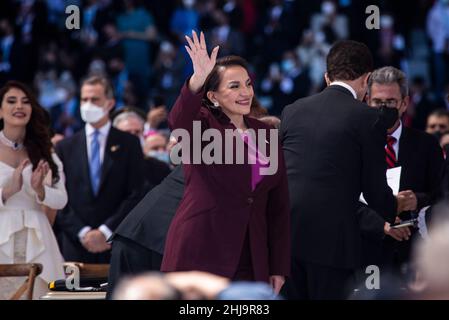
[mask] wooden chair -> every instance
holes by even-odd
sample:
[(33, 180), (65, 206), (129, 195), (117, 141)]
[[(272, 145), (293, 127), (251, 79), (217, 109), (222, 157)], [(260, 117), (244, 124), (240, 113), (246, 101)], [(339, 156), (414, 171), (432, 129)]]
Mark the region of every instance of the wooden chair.
[[(80, 279), (79, 285), (83, 287), (88, 286), (97, 286), (97, 283), (102, 283), (107, 282), (109, 271), (109, 264), (92, 264), (77, 262), (65, 262), (63, 265), (67, 278), (77, 273), (79, 275)], [(58, 291), (60, 290), (51, 291), (51, 290), (45, 295), (40, 298), (43, 300), (104, 300), (107, 292), (87, 291), (73, 291), (66, 287), (67, 290)], [(91, 283), (95, 283), (95, 285), (85, 284), (90, 282)], [(85, 281), (83, 285), (83, 279)]]
[(35, 279), (42, 271), (43, 267), (40, 263), (29, 263), (27, 264), (0, 264), (0, 277), (20, 277), (27, 276), (24, 282), (12, 296), (9, 300), (18, 300), (26, 292), (26, 300), (32, 300), (34, 287)]
[(92, 264), (77, 262), (65, 262), (64, 264), (64, 268), (67, 266), (75, 266), (79, 268), (81, 278), (106, 278), (108, 277), (109, 269), (110, 264)]

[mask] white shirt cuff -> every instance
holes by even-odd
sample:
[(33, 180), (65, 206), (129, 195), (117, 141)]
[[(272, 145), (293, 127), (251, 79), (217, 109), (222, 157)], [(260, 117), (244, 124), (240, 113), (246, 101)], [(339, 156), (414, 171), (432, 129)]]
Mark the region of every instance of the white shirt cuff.
[(86, 226), (84, 227), (79, 231), (78, 236), (80, 240), (81, 242), (82, 240), (87, 233), (91, 230), (93, 229), (89, 226)]
[(103, 224), (97, 229), (101, 232), (102, 232), (106, 239), (106, 241), (111, 237), (113, 233), (112, 232), (105, 224)]
[(428, 206), (421, 209), (418, 215), (418, 230), (420, 234), (423, 239), (427, 239), (429, 238), (428, 231), (425, 219), (426, 211), (429, 207), (430, 206)]

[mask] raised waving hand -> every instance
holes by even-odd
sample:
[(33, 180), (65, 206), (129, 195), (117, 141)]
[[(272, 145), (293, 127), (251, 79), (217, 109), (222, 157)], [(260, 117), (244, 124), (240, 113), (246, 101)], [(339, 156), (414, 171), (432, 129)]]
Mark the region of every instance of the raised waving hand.
[(203, 85), (207, 77), (214, 67), (215, 65), (219, 47), (217, 46), (213, 49), (209, 57), (208, 53), (205, 39), (203, 31), (202, 33), (201, 31), (199, 39), (196, 32), (192, 30), (192, 38), (186, 35), (185, 37), (188, 43), (185, 47), (192, 61), (194, 72), (189, 82), (189, 89), (193, 92), (198, 92)]

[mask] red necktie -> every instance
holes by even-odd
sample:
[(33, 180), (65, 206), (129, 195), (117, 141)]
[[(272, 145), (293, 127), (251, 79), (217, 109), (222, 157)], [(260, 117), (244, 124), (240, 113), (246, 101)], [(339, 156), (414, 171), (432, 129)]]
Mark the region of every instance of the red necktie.
[(396, 165), (397, 160), (395, 151), (393, 147), (393, 145), (396, 141), (396, 138), (392, 137), (393, 136), (388, 136), (387, 139), (387, 144), (385, 149), (386, 153), (386, 160), (388, 169), (395, 167)]

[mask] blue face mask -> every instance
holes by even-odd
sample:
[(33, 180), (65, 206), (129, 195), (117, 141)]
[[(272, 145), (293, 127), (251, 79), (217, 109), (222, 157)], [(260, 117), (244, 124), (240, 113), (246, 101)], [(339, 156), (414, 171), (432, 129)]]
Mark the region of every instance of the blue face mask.
[(282, 72), (287, 73), (293, 70), (295, 66), (295, 64), (293, 60), (291, 59), (284, 59), (281, 63)]
[(159, 160), (168, 164), (170, 164), (170, 157), (169, 153), (165, 151), (160, 151), (152, 150), (147, 153), (148, 158), (149, 157), (151, 157)]

